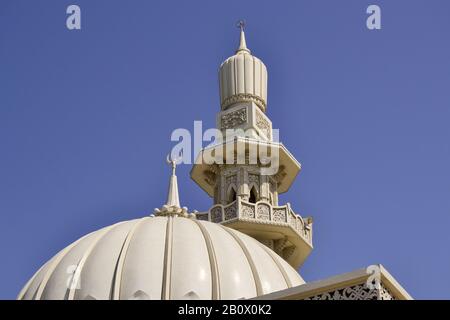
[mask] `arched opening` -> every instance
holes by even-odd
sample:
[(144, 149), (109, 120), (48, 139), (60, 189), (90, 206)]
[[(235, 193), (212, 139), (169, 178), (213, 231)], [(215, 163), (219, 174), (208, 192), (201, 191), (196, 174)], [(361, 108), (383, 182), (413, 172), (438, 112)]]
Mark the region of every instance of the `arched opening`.
[(227, 199), (227, 203), (230, 203), (236, 200), (236, 191), (234, 187), (231, 187), (229, 190)]
[(257, 201), (257, 192), (255, 186), (253, 186), (250, 191), (250, 195), (249, 200), (250, 203), (256, 203)]

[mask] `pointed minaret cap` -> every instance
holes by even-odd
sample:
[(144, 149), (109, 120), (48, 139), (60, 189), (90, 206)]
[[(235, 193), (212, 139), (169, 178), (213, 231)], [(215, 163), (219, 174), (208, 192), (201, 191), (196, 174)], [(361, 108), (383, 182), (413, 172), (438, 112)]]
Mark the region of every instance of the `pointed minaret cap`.
[(160, 209), (156, 208), (154, 210), (154, 216), (179, 216), (191, 218), (195, 218), (195, 213), (188, 213), (188, 207), (180, 207), (178, 187), (176, 172), (176, 167), (178, 159), (172, 159), (168, 154), (167, 159), (167, 163), (171, 165), (172, 173), (169, 181), (169, 185), (167, 199), (166, 204), (161, 207)]
[(219, 83), (220, 101), (222, 112), (243, 102), (250, 102), (259, 107), (262, 112), (266, 112), (267, 102), (267, 68), (261, 60), (252, 54), (247, 47), (244, 29), (244, 21), (239, 21), (237, 25), (240, 29), (240, 42), (235, 54), (227, 58), (221, 65), (219, 69)]
[(245, 25), (245, 21), (241, 20), (237, 23), (238, 28), (240, 28), (240, 42), (239, 47), (236, 51), (236, 54), (241, 53), (249, 53), (250, 55), (251, 51), (247, 48), (246, 42), (244, 29)]

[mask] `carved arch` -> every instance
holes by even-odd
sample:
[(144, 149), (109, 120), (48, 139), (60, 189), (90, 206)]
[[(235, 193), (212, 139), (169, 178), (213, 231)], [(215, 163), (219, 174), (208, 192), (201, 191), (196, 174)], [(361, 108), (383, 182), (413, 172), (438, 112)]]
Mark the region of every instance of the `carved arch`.
[(259, 201), (259, 193), (258, 186), (255, 184), (251, 184), (249, 187), (249, 202), (252, 203), (257, 203), (255, 202)]
[(237, 189), (235, 185), (234, 184), (230, 184), (232, 185), (229, 185), (226, 196), (227, 204), (229, 204), (233, 202), (237, 199)]

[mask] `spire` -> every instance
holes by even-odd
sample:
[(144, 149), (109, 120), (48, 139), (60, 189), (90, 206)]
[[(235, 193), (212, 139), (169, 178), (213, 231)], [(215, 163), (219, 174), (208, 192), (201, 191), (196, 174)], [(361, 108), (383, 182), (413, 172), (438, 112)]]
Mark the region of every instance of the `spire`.
[(167, 157), (167, 163), (171, 165), (172, 169), (172, 174), (170, 178), (168, 193), (166, 204), (168, 206), (174, 206), (179, 208), (180, 207), (179, 196), (177, 180), (176, 171), (177, 160), (175, 159), (170, 159), (169, 154)]
[(167, 199), (166, 203), (160, 208), (154, 208), (154, 216), (178, 216), (192, 218), (196, 217), (196, 210), (192, 213), (188, 213), (188, 207), (180, 207), (178, 187), (176, 172), (177, 161), (180, 159), (172, 159), (169, 154), (167, 157), (167, 163), (171, 165), (172, 173), (170, 177), (169, 184)]
[(240, 42), (239, 47), (236, 52), (236, 54), (241, 53), (251, 53), (251, 52), (247, 47), (246, 42), (244, 29), (245, 25), (245, 21), (241, 20), (237, 23), (237, 27), (240, 28)]

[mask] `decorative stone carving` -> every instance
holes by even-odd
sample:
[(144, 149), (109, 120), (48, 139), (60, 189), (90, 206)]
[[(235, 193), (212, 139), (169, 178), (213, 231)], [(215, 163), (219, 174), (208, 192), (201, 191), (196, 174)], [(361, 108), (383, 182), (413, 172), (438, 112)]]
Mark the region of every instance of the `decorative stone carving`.
[(249, 185), (250, 185), (254, 184), (259, 187), (260, 184), (259, 175), (255, 174), (248, 174), (248, 179)]
[(263, 220), (270, 220), (270, 209), (269, 205), (263, 203), (259, 203), (257, 209), (257, 218)]
[(224, 208), (225, 214), (225, 220), (229, 220), (237, 217), (236, 207), (236, 203), (233, 204), (229, 206)]
[(304, 227), (302, 218), (301, 218), (298, 216), (296, 216), (296, 229), (299, 233), (303, 233), (305, 229)]
[(290, 218), (289, 219), (289, 223), (297, 232), (301, 234), (304, 233), (305, 228), (303, 226), (303, 222), (301, 217), (300, 217), (292, 211), (289, 211)]
[(271, 138), (270, 133), (270, 126), (269, 122), (265, 119), (263, 115), (258, 111), (257, 113), (256, 111), (256, 125), (261, 132), (269, 139)]
[(379, 297), (380, 300), (396, 300), (395, 298), (390, 292), (387, 288), (380, 284)]
[(225, 114), (221, 116), (221, 130), (234, 128), (242, 124), (247, 122), (247, 112), (246, 108), (242, 108), (235, 111), (228, 113)]
[(226, 177), (226, 183), (227, 187), (231, 184), (232, 184), (236, 185), (237, 183), (237, 179), (236, 175), (231, 175)]
[(221, 222), (222, 220), (222, 208), (219, 206), (218, 206), (211, 209), (211, 221), (217, 223)]
[(297, 221), (295, 213), (294, 213), (291, 211), (289, 211), (289, 223), (292, 227), (293, 228), (296, 230), (297, 230)]
[[(245, 200), (245, 195), (237, 197), (236, 202), (229, 206), (225, 207), (218, 205), (213, 206), (210, 210), (210, 221), (215, 222), (220, 222), (236, 218), (251, 219), (255, 219), (255, 223), (265, 223), (269, 224), (289, 226), (294, 230), (306, 241), (311, 244), (312, 242), (312, 218), (305, 218), (305, 219), (293, 212), (289, 205), (281, 206), (274, 206), (269, 203), (263, 202), (258, 202), (256, 205)], [(203, 215), (197, 212), (198, 219), (203, 220)], [(224, 220), (222, 220), (222, 210), (224, 210)], [(229, 175), (230, 183), (235, 177), (233, 178)], [(282, 256), (286, 256), (285, 252)]]
[[(221, 205), (214, 205), (209, 212), (209, 217), (211, 222), (222, 223), (233, 228), (237, 226), (239, 229), (243, 227), (252, 228), (257, 225), (263, 225), (270, 226), (269, 238), (262, 232), (258, 234), (257, 240), (267, 245), (266, 240), (273, 239), (274, 232), (279, 233), (281, 237), (274, 241), (272, 245), (275, 252), (290, 264), (296, 267), (302, 263), (298, 261), (300, 240), (312, 246), (312, 218), (303, 218), (292, 211), (289, 204), (282, 206), (276, 206), (264, 201), (259, 201), (255, 203), (243, 200), (244, 195), (238, 195), (236, 200), (225, 206)], [(289, 232), (290, 237), (288, 240), (285, 232)], [(222, 179), (226, 180), (227, 174)], [(227, 171), (228, 176), (232, 173)]]
[(242, 202), (241, 213), (242, 217), (245, 218), (254, 218), (255, 216), (254, 207), (250, 205), (243, 203)]
[(266, 108), (266, 102), (258, 96), (251, 94), (237, 94), (227, 98), (226, 100), (222, 102), (221, 107), (222, 105), (222, 110), (226, 110), (229, 107), (238, 102), (254, 102), (261, 110), (265, 112)]
[(368, 288), (366, 284), (360, 284), (336, 290), (319, 294), (305, 299), (303, 300), (396, 300), (383, 285), (380, 289), (372, 289)]
[(286, 210), (284, 209), (273, 209), (273, 221), (278, 222), (286, 222)]

